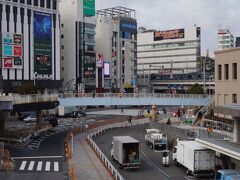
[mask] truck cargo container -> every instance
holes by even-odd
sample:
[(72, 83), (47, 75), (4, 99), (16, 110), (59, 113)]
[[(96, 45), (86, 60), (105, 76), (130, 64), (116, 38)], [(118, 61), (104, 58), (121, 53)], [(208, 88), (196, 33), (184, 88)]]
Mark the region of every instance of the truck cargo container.
[(113, 160), (117, 162), (118, 166), (118, 168), (125, 168), (123, 169), (132, 168), (139, 168), (140, 166), (140, 145), (139, 141), (129, 136), (114, 136), (112, 145), (113, 145), (111, 152), (111, 156), (113, 159)]
[(215, 168), (215, 152), (203, 146), (199, 143), (195, 141), (178, 141), (177, 144), (174, 149), (173, 158), (175, 164), (184, 166), (186, 169), (187, 174), (191, 174), (198, 177), (206, 176), (208, 177), (212, 177), (214, 176)]

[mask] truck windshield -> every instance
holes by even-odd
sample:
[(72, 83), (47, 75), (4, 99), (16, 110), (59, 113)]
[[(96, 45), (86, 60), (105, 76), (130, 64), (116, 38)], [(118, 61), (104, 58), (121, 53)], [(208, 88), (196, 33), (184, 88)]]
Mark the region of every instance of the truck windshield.
[(220, 180), (221, 178), (221, 173), (217, 172), (216, 175), (215, 180)]

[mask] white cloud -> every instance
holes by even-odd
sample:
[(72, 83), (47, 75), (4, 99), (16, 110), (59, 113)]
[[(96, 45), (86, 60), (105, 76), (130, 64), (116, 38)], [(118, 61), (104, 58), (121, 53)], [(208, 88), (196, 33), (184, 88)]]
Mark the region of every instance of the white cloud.
[(240, 0), (156, 0), (152, 1), (146, 0), (96, 0), (96, 8), (100, 9), (118, 6), (125, 6), (136, 10), (136, 14), (137, 18), (138, 26), (143, 26), (154, 29), (163, 30), (177, 28), (182, 28), (196, 25), (201, 27), (202, 31), (202, 54), (204, 55), (207, 48), (211, 52), (215, 50), (217, 45), (216, 38), (217, 40), (217, 31), (219, 24), (226, 27), (230, 27), (232, 32), (235, 37), (240, 35), (240, 23), (238, 23), (240, 19), (239, 13), (240, 13)]

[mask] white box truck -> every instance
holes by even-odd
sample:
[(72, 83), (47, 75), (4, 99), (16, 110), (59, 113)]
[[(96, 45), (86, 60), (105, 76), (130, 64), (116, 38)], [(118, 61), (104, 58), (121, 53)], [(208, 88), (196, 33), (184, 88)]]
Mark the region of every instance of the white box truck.
[(118, 168), (128, 169), (133, 168), (139, 168), (140, 166), (140, 142), (137, 140), (129, 136), (114, 136), (112, 145), (113, 145), (111, 152), (111, 156), (113, 159), (113, 160), (117, 162), (118, 166)]
[(197, 177), (204, 177), (204, 176), (208, 177), (212, 177), (214, 176), (215, 168), (215, 152), (203, 146), (199, 143), (195, 141), (178, 141), (177, 144), (174, 149), (173, 156), (174, 163), (177, 165), (181, 165), (185, 167), (188, 175), (192, 174), (193, 175)]
[(146, 129), (147, 134), (145, 136), (145, 141), (151, 148), (152, 149), (158, 150), (162, 149), (166, 149), (167, 145), (167, 135), (165, 134), (160, 133), (160, 131), (156, 129)]

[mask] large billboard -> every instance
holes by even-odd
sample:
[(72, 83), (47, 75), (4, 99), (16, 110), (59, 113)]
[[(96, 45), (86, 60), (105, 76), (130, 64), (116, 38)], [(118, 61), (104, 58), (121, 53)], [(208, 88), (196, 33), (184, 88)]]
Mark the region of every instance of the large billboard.
[(104, 63), (103, 65), (104, 62), (104, 59), (103, 54), (99, 53), (97, 53), (96, 56), (96, 67), (99, 68), (103, 68)]
[(89, 16), (95, 16), (95, 0), (83, 0), (83, 14)]
[(44, 13), (38, 12), (34, 12), (34, 72), (37, 72), (37, 74), (52, 74), (52, 19), (51, 14)]
[(184, 32), (185, 32), (184, 29), (175, 29), (175, 30), (159, 31), (154, 32), (154, 41), (158, 41), (162, 40), (173, 39), (183, 38), (185, 37)]

